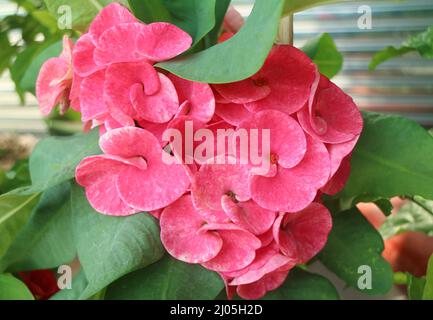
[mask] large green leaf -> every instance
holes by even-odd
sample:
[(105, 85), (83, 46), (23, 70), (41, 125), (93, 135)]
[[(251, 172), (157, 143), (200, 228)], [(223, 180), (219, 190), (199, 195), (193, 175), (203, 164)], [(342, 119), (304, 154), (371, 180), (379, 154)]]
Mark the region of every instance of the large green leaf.
[(34, 300), (33, 296), (25, 284), (10, 274), (0, 274), (0, 300)]
[(417, 52), (424, 58), (433, 59), (433, 26), (430, 26), (427, 30), (423, 32), (410, 37), (398, 48), (390, 46), (376, 53), (370, 63), (369, 68), (372, 70), (382, 63), (390, 59), (404, 55), (410, 52)]
[(76, 252), (72, 237), (71, 222), (70, 191), (70, 185), (68, 182), (48, 190), (42, 196), (40, 202), (33, 212), (29, 221), (14, 241), (5, 255), (0, 261), (0, 271), (5, 269), (11, 272), (46, 269), (58, 267), (60, 265), (71, 262), (76, 255)]
[(426, 276), (426, 280), (423, 295), (423, 300), (433, 300), (433, 255), (432, 255), (429, 260), (427, 272)]
[(353, 154), (351, 163), (352, 167), (350, 178), (345, 188), (339, 196), (350, 198), (362, 195), (375, 196), (386, 198), (402, 195), (414, 196), (418, 195), (428, 199), (433, 199), (433, 137), (424, 129), (415, 122), (399, 116), (364, 112), (364, 130)]
[(135, 0), (129, 0), (130, 5), (135, 15), (145, 22), (150, 23), (160, 21), (164, 21), (172, 23), (176, 25), (191, 35), (194, 41), (193, 44), (195, 44), (203, 38), (208, 33), (212, 30), (215, 25), (215, 0)]
[(162, 260), (146, 268), (139, 270), (124, 277), (109, 286), (106, 293), (106, 299), (123, 300), (123, 299), (136, 300), (209, 300), (214, 299), (225, 286), (217, 273), (209, 271), (198, 265), (187, 264), (172, 258), (166, 255)]
[(238, 81), (247, 78), (257, 72), (262, 66), (274, 42), (277, 32), (284, 2), (283, 0), (256, 0), (254, 8), (244, 27), (234, 36), (229, 40), (214, 46), (208, 49), (188, 56), (157, 64), (157, 66), (175, 74), (183, 78), (199, 82), (214, 83), (224, 83)]
[(414, 201), (409, 201), (395, 214), (388, 217), (380, 229), (382, 235), (385, 239), (407, 231), (414, 231), (423, 232), (430, 236), (433, 236), (433, 201), (428, 201), (418, 197), (414, 197)]
[(28, 219), (32, 210), (36, 206), (39, 197), (39, 193), (27, 195), (19, 195), (11, 193), (0, 195), (0, 257), (2, 257), (19, 232), (24, 226)]
[(79, 300), (83, 293), (86, 289), (88, 285), (88, 282), (84, 273), (81, 269), (76, 275), (74, 275), (72, 280), (71, 289), (65, 289), (61, 290), (49, 299), (51, 300)]
[(332, 38), (328, 33), (324, 33), (308, 41), (302, 49), (313, 61), (318, 67), (320, 72), (327, 77), (331, 78), (337, 74), (341, 70), (343, 63), (343, 56), (338, 50)]
[(217, 0), (215, 4), (215, 25), (213, 28), (206, 37), (205, 39), (206, 45), (206, 47), (209, 47), (217, 43), (220, 33), (222, 30), (222, 26), (224, 19), (225, 15), (230, 4), (231, 0)]
[(391, 289), (393, 282), (393, 272), (390, 266), (381, 255), (384, 248), (383, 240), (380, 235), (355, 207), (348, 211), (341, 212), (334, 216), (333, 223), (333, 227), (325, 247), (318, 257), (326, 266), (329, 269), (346, 282), (348, 286), (359, 289), (358, 282), (362, 274), (358, 273), (361, 266), (367, 266), (371, 268), (371, 272), (372, 288), (363, 290), (361, 292), (371, 295), (385, 294)]
[(31, 59), (29, 64), (20, 81), (20, 86), (23, 90), (34, 93), (35, 89), (36, 80), (42, 65), (50, 58), (54, 57), (59, 56), (62, 50), (62, 40), (50, 45), (39, 52)]
[(45, 190), (69, 180), (74, 177), (76, 167), (83, 158), (100, 153), (98, 142), (99, 135), (98, 130), (94, 130), (87, 134), (80, 134), (70, 137), (52, 137), (45, 139), (38, 143), (30, 158), (30, 171), (33, 185), (32, 190)]
[(152, 216), (146, 213), (139, 214), (127, 217), (115, 217), (105, 216), (96, 212), (89, 204), (82, 188), (75, 185), (72, 188), (72, 209), (73, 233), (79, 259), (89, 284), (80, 297), (82, 299), (87, 299), (117, 279), (131, 272), (147, 266), (159, 260), (162, 256), (164, 251), (160, 241), (158, 224)]
[(286, 282), (281, 287), (274, 291), (268, 293), (264, 298), (266, 300), (338, 300), (339, 296), (336, 289), (330, 281), (322, 276), (315, 274), (296, 268), (290, 272)]
[(70, 12), (72, 16), (72, 25), (74, 29), (81, 31), (85, 31), (90, 23), (100, 10), (102, 10), (104, 7), (113, 2), (118, 2), (126, 4), (126, 1), (102, 0), (72, 0), (74, 1), (66, 0), (44, 0), (45, 3), (49, 11), (57, 18), (66, 13), (58, 8), (70, 8)]

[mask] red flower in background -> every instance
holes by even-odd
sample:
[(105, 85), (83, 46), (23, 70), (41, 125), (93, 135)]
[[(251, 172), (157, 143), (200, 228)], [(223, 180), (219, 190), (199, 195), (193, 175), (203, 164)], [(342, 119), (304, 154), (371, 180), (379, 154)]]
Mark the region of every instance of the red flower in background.
[(23, 281), (37, 300), (47, 300), (59, 291), (55, 274), (52, 270), (34, 270), (36, 271), (24, 272), (20, 272), (19, 275)]

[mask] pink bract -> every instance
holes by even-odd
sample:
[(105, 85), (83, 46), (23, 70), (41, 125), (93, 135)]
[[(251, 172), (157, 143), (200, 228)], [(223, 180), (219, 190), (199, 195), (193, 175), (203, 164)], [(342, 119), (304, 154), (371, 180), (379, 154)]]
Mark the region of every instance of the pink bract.
[(195, 209), (190, 195), (185, 195), (173, 204), (163, 210), (160, 218), (161, 232), (161, 240), (168, 252), (175, 258), (188, 263), (203, 263), (212, 259), (220, 252), (223, 245), (223, 240), (216, 231), (202, 231), (200, 230), (206, 222)]
[(44, 115), (49, 115), (54, 108), (59, 104), (61, 104), (61, 113), (65, 113), (69, 105), (69, 95), (73, 77), (72, 64), (72, 51), (73, 45), (71, 40), (66, 35), (63, 40), (63, 51), (59, 57), (52, 58), (46, 61), (42, 66), (36, 82), (36, 95), (41, 113)]
[[(115, 183), (117, 193), (121, 200), (128, 206), (138, 211), (153, 211), (166, 207), (182, 196), (189, 187), (190, 183), (187, 171), (183, 165), (177, 164), (175, 159), (167, 154), (166, 157), (172, 158), (173, 164), (169, 165), (163, 162), (163, 151), (158, 141), (152, 134), (145, 130), (133, 127), (125, 127), (107, 132), (100, 138), (100, 146), (106, 155), (126, 164), (109, 171), (104, 172), (104, 177)], [(111, 195), (106, 195), (103, 190), (93, 185), (96, 180), (90, 180), (89, 184), (82, 181), (88, 181), (88, 175), (93, 175), (97, 177), (103, 173), (93, 174), (91, 170), (83, 171), (83, 166), (88, 162), (100, 158), (96, 157), (85, 158), (86, 163), (78, 165), (77, 174), (80, 178), (78, 182), (86, 188), (96, 188), (96, 192), (93, 192), (94, 198), (90, 203), (99, 203), (110, 202)], [(104, 210), (104, 214), (119, 215), (117, 211)], [(178, 182), (173, 185), (173, 181)]]
[(296, 213), (288, 213), (280, 214), (274, 225), (274, 237), (279, 246), (282, 253), (288, 257), (295, 260), (298, 264), (306, 263), (316, 255), (325, 245), (330, 231), (332, 227), (332, 218), (327, 208), (321, 204), (317, 203), (313, 203), (304, 210)]
[(107, 30), (116, 25), (124, 23), (133, 23), (139, 21), (132, 15), (128, 9), (117, 3), (112, 3), (107, 6), (102, 10), (99, 13), (95, 18), (89, 28), (89, 32), (92, 37), (93, 43), (97, 44), (102, 34)]
[(270, 133), (270, 141), (265, 141), (265, 143), (269, 143), (270, 155), (273, 158), (268, 160), (273, 164), (277, 164), (282, 167), (287, 168), (292, 168), (301, 162), (305, 155), (307, 146), (305, 134), (297, 122), (290, 116), (282, 112), (274, 110), (266, 110), (252, 115), (239, 125), (238, 129), (259, 129), (259, 154), (263, 156), (262, 151), (263, 147), (261, 144), (262, 140), (262, 136), (261, 132), (268, 129)]
[(116, 187), (116, 179), (122, 170), (129, 165), (134, 165), (138, 166), (143, 165), (138, 158), (128, 161), (120, 158), (104, 155), (86, 158), (80, 163), (76, 170), (76, 182), (85, 188), (86, 196), (89, 202), (95, 210), (106, 215), (125, 216), (139, 212), (140, 211), (129, 206), (121, 199)]
[(278, 166), (275, 176), (269, 177), (256, 175), (251, 178), (251, 191), (252, 199), (261, 206), (270, 210), (286, 212), (297, 212), (307, 207), (314, 199), (319, 189), (327, 183), (330, 173), (330, 161), (328, 152), (325, 145), (307, 136), (307, 152), (301, 162), (296, 166), (290, 169), (285, 168)]
[[(195, 207), (205, 216), (207, 220), (214, 222), (226, 222), (230, 220), (222, 208), (222, 197), (229, 196), (239, 202), (248, 201), (251, 197), (249, 189), (249, 182), (250, 170), (247, 165), (236, 164), (236, 159), (230, 157), (222, 156), (216, 158), (210, 159), (207, 164), (204, 164), (196, 174), (192, 183), (192, 196)], [(219, 162), (224, 164), (216, 164)]]
[(361, 114), (351, 97), (347, 95), (327, 78), (321, 75), (319, 84), (315, 94), (310, 100), (308, 104), (298, 113), (298, 119), (304, 130), (318, 140), (326, 143), (330, 143), (334, 144), (346, 142), (354, 139), (361, 134), (363, 123)]
[(171, 74), (170, 73), (169, 78), (175, 86), (179, 99), (179, 103), (185, 106), (182, 112), (182, 115), (187, 115), (199, 121), (206, 123), (210, 121), (214, 115), (215, 111), (215, 100), (213, 92), (211, 88), (208, 84), (201, 83), (185, 80)]
[(261, 244), (259, 239), (249, 232), (233, 224), (209, 224), (203, 226), (202, 231), (218, 231), (219, 236), (223, 239), (223, 245), (218, 255), (210, 261), (204, 263), (203, 266), (211, 270), (219, 272), (230, 272), (244, 268), (254, 261), (256, 254), (256, 250), (260, 248)]

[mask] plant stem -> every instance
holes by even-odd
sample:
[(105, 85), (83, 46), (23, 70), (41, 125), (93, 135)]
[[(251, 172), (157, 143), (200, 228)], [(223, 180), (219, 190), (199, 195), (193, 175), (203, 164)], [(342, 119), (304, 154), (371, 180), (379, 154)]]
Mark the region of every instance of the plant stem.
[(288, 15), (284, 17), (283, 17), (280, 22), (279, 30), (277, 38), (277, 44), (284, 44), (293, 45), (293, 37), (294, 39), (293, 32), (293, 15)]

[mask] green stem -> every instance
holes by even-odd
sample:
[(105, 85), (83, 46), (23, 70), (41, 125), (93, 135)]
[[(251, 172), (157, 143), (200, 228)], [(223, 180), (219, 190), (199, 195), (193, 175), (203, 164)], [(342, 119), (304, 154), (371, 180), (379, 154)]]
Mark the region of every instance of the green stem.
[(419, 206), (427, 212), (432, 215), (433, 215), (433, 212), (431, 208), (430, 208), (420, 201), (415, 198), (417, 197), (412, 197), (414, 196), (408, 198), (410, 199), (410, 200)]

